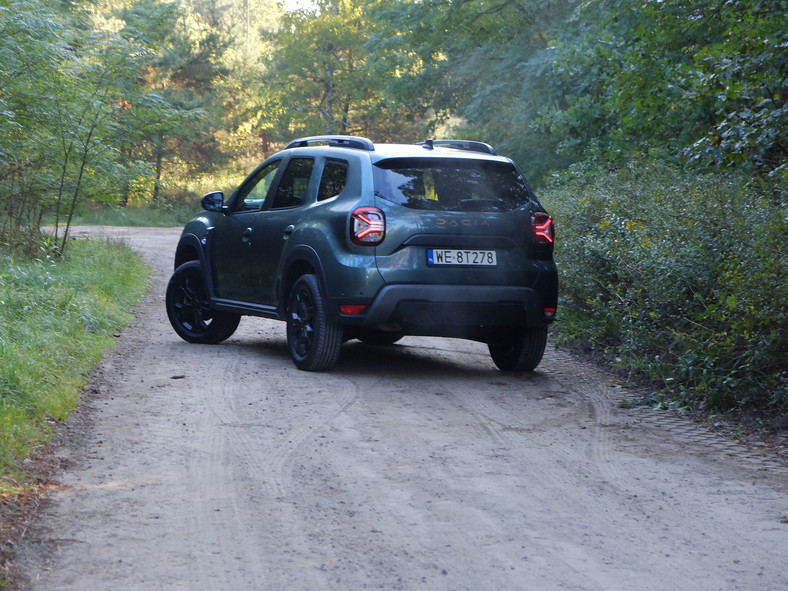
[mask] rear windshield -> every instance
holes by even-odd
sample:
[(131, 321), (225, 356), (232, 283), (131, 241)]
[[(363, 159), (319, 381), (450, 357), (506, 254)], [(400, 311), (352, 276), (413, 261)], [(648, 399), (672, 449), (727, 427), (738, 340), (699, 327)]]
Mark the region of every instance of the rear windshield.
[(401, 158), (384, 160), (377, 163), (373, 169), (376, 196), (409, 208), (458, 211), (507, 211), (517, 209), (532, 201), (532, 194), (526, 182), (514, 166), (506, 162), (454, 159)]

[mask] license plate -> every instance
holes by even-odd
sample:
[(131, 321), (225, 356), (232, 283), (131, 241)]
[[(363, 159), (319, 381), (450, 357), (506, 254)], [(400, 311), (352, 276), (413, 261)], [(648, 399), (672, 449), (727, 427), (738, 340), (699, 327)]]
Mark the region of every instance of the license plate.
[(427, 249), (427, 262), (429, 266), (497, 266), (496, 250), (472, 250), (450, 249)]

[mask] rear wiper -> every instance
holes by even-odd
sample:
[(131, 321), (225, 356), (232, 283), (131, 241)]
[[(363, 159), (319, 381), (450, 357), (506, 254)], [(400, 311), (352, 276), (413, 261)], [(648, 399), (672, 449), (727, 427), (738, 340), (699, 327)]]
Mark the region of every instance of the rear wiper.
[(454, 209), (462, 211), (480, 211), (491, 207), (503, 211), (507, 210), (507, 204), (504, 200), (495, 198), (471, 198), (460, 200), (454, 208)]
[(440, 204), (436, 201), (418, 198), (412, 198), (407, 201), (407, 206), (415, 209), (419, 209), (436, 210), (441, 209)]

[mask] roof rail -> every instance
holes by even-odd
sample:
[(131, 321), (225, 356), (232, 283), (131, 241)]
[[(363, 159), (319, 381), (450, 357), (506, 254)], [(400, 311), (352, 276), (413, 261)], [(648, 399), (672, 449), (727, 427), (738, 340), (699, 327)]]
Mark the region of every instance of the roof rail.
[(301, 138), (292, 141), (287, 145), (286, 149), (300, 147), (306, 147), (310, 144), (325, 143), (332, 147), (342, 147), (353, 148), (370, 151), (374, 151), (374, 145), (371, 140), (362, 137), (335, 135), (326, 135), (324, 136), (316, 136)]
[(450, 148), (484, 153), (492, 155), (496, 155), (496, 153), (492, 146), (482, 142), (466, 140), (435, 140), (429, 139), (418, 144), (430, 150), (437, 146)]

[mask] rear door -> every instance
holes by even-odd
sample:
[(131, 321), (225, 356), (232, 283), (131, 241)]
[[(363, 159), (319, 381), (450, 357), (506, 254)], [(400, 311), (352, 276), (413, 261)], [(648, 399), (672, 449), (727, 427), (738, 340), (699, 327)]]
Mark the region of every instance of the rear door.
[(315, 162), (314, 158), (291, 158), (288, 163), (274, 191), (269, 196), (266, 208), (260, 215), (254, 227), (254, 233), (250, 251), (256, 267), (255, 276), (258, 281), (254, 288), (250, 301), (276, 307), (278, 303), (277, 290), (282, 254), (287, 242), (298, 226), (306, 205), (313, 201), (312, 178)]
[(386, 238), (376, 251), (377, 266), (387, 283), (424, 283), (466, 285), (531, 285), (535, 271), (529, 261), (531, 213), (538, 204), (519, 172), (509, 161), (453, 158), (398, 158), (380, 161), (374, 168), (376, 204), (386, 214)]

